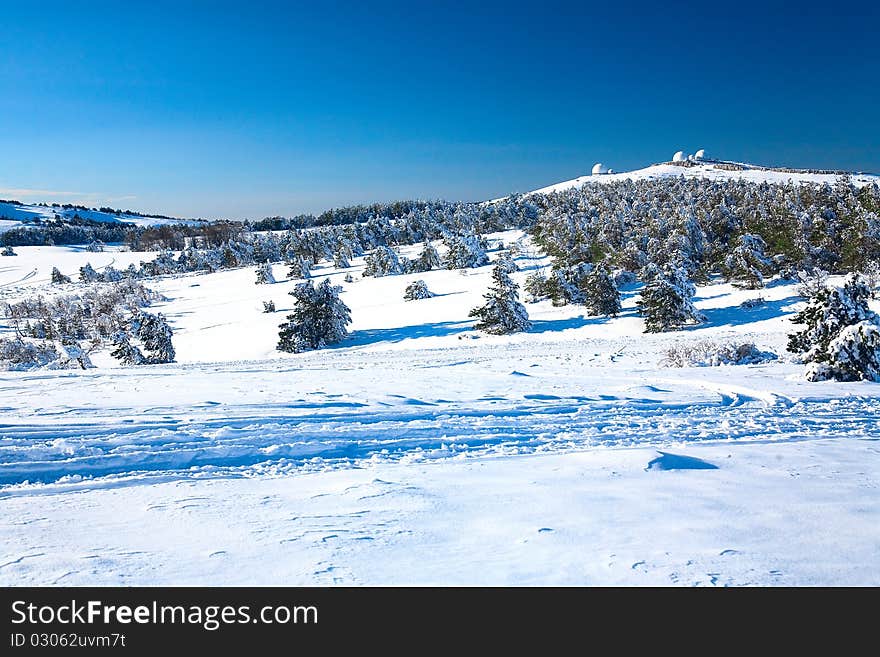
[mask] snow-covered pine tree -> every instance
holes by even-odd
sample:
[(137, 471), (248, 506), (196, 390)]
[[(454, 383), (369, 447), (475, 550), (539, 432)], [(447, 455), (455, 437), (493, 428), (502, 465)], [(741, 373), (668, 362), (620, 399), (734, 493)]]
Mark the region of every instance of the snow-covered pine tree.
[(520, 270), (518, 266), (510, 255), (510, 254), (506, 253), (502, 253), (496, 261), (496, 263), (502, 266), (508, 274), (513, 273)]
[(294, 256), (289, 264), (288, 279), (307, 279), (311, 277), (310, 269), (311, 269), (309, 261), (305, 258), (300, 256)]
[(153, 315), (138, 309), (127, 322), (122, 330), (116, 332), (111, 339), (114, 349), (110, 354), (125, 365), (158, 364), (170, 363), (174, 361), (176, 354), (172, 342), (173, 332), (162, 314)]
[(262, 302), (263, 308), (263, 313), (269, 314), (274, 313), (276, 309), (274, 301), (271, 300)]
[(57, 267), (53, 267), (51, 274), (51, 284), (60, 284), (71, 283), (71, 278), (61, 273)]
[(15, 256), (17, 255), (14, 251), (12, 247), (13, 246), (7, 245), (0, 252), (0, 256)]
[(363, 274), (365, 276), (381, 277), (400, 273), (401, 269), (399, 259), (396, 253), (390, 248), (386, 246), (377, 246), (372, 252), (365, 257), (365, 268)]
[(539, 270), (535, 270), (527, 276), (524, 284), (525, 300), (530, 303), (535, 303), (548, 298), (549, 294), (547, 289), (548, 281), (547, 277)]
[(347, 272), (343, 280), (347, 283), (351, 283), (354, 282), (354, 279), (350, 272), (348, 274)]
[(443, 267), (450, 270), (481, 267), (489, 263), (489, 258), (483, 245), (477, 235), (469, 234), (465, 235), (455, 235), (444, 238), (447, 251), (442, 260)]
[(492, 285), (484, 296), (487, 303), (470, 311), (469, 316), (479, 320), (473, 328), (493, 334), (506, 334), (527, 331), (531, 326), (526, 309), (519, 301), (518, 286), (510, 277), (502, 265), (496, 264), (492, 271)]
[(405, 289), (404, 296), (404, 300), (411, 301), (430, 298), (435, 295), (429, 291), (426, 283), (422, 280), (417, 280), (410, 283)]
[(645, 318), (645, 332), (660, 332), (674, 329), (691, 324), (698, 324), (704, 320), (703, 315), (696, 310), (691, 300), (695, 293), (695, 288), (682, 267), (676, 264), (668, 263), (646, 284), (642, 291), (641, 298), (637, 304), (639, 311)]
[(90, 252), (95, 252), (95, 253), (104, 251), (105, 244), (99, 240), (94, 240), (87, 245), (86, 250)]
[(428, 242), (425, 242), (423, 249), (419, 256), (411, 262), (411, 272), (427, 272), (439, 268), (441, 264), (441, 260), (438, 252), (436, 248)]
[(746, 233), (739, 237), (734, 248), (724, 260), (724, 272), (727, 278), (734, 286), (749, 289), (756, 289), (764, 287), (763, 274), (768, 271), (772, 264), (770, 260), (765, 254), (766, 244), (760, 236)]
[(584, 301), (590, 315), (616, 316), (621, 310), (620, 294), (607, 268), (603, 265), (596, 265), (586, 276), (583, 287)]
[(256, 279), (255, 284), (272, 284), (276, 283), (273, 273), (271, 264), (267, 262), (257, 265), (256, 270)]
[(333, 259), (334, 267), (338, 269), (346, 269), (350, 267), (350, 254), (351, 250), (340, 244), (334, 252)]
[(155, 315), (141, 311), (135, 315), (131, 324), (132, 329), (146, 351), (146, 363), (155, 364), (169, 363), (174, 361), (176, 353), (172, 343), (172, 330), (161, 313)]
[(878, 335), (880, 319), (867, 305), (872, 292), (867, 284), (856, 275), (849, 275), (842, 287), (822, 287), (810, 299), (806, 307), (792, 318), (792, 322), (807, 325), (804, 329), (788, 336), (788, 351), (799, 355), (801, 361), (808, 364), (806, 378), (811, 381), (833, 380), (848, 381), (864, 379), (877, 380), (880, 341)]
[(348, 334), (347, 326), (351, 322), (350, 310), (339, 297), (340, 287), (331, 285), (328, 279), (324, 279), (316, 288), (311, 281), (298, 284), (290, 294), (295, 298), (295, 306), (293, 312), (287, 316), (287, 321), (280, 325), (278, 350), (295, 353), (318, 348), (337, 343), (344, 339)]
[(79, 277), (81, 282), (89, 283), (97, 281), (101, 278), (99, 274), (93, 268), (90, 263), (88, 263), (79, 269)]

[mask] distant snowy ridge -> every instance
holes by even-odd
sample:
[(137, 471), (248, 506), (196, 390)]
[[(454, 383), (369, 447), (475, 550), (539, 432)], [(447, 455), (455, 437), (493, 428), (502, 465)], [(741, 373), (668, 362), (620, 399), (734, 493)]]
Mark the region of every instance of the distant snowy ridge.
[[(16, 201), (0, 201), (0, 220), (7, 220), (28, 224), (34, 223), (35, 221), (46, 222), (54, 221), (57, 217), (64, 221), (69, 222), (78, 218), (86, 221), (104, 223), (121, 223), (142, 226), (153, 226), (165, 224), (195, 224), (196, 220), (174, 218), (162, 216), (110, 212), (106, 210), (90, 209), (74, 206), (47, 205), (20, 203)], [(18, 225), (5, 221), (0, 221), (7, 229)]]
[(880, 184), (880, 175), (865, 173), (852, 173), (841, 171), (785, 168), (781, 167), (768, 167), (745, 163), (709, 160), (703, 161), (685, 161), (678, 162), (667, 162), (655, 164), (636, 171), (587, 175), (538, 189), (526, 194), (545, 194), (563, 191), (590, 183), (605, 183), (626, 180), (641, 180), (683, 176), (687, 178), (702, 178), (720, 180), (744, 180), (757, 183), (764, 182), (778, 184), (789, 182), (800, 183), (827, 183), (832, 184), (842, 175), (850, 176), (854, 185), (861, 186), (873, 183)]

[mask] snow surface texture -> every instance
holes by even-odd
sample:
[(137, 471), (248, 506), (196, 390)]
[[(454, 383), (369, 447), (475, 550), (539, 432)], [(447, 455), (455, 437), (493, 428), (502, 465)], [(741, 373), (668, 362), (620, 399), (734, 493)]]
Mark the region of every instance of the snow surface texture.
[[(776, 280), (760, 292), (767, 303), (746, 311), (739, 305), (758, 293), (718, 283), (697, 288), (696, 307), (708, 318), (704, 324), (673, 333), (647, 334), (635, 310), (639, 286), (622, 289), (623, 312), (615, 319), (585, 317), (583, 307), (528, 304), (532, 330), (504, 337), (476, 334), (466, 313), (482, 302), (492, 268), (362, 278), (363, 257), (344, 270), (323, 263), (311, 271), (316, 282), (328, 275), (352, 311), (351, 337), (333, 348), (299, 354), (276, 353), (278, 326), (289, 311), (294, 280), (254, 286), (254, 268), (146, 281), (169, 299), (148, 309), (163, 313), (175, 329), (176, 365), (121, 368), (105, 352), (92, 355), (96, 370), (0, 372), (0, 585), (341, 584), (880, 585), (880, 385), (868, 383), (809, 383), (784, 351), (790, 315), (802, 306), (793, 286)], [(77, 287), (48, 285), (52, 265), (71, 275), (85, 262), (122, 268), (147, 254), (54, 247), (23, 247), (0, 268), (0, 298), (8, 300)], [(671, 346), (701, 340), (752, 342), (781, 359), (758, 365), (666, 369), (658, 365)], [(547, 261), (526, 250), (511, 277), (518, 283)], [(404, 288), (422, 278), (437, 296), (414, 303), (403, 301)], [(278, 313), (261, 312), (266, 299), (274, 300)], [(510, 244), (518, 233), (489, 236)], [(401, 253), (415, 258), (419, 244)]]

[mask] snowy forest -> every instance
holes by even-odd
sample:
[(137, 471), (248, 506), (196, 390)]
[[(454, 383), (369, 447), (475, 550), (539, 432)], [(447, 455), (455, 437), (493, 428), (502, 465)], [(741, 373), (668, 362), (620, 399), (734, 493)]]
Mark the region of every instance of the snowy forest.
[[(290, 279), (309, 280), (311, 268), (324, 260), (345, 269), (354, 257), (365, 256), (364, 277), (483, 267), (490, 262), (485, 234), (512, 229), (525, 230), (538, 248), (553, 259), (550, 269), (531, 272), (522, 290), (527, 304), (550, 298), (553, 305), (582, 304), (590, 315), (616, 316), (620, 308), (619, 286), (630, 282), (643, 285), (638, 306), (648, 332), (668, 331), (703, 321), (691, 302), (695, 285), (720, 277), (738, 287), (759, 291), (773, 277), (803, 282), (812, 306), (798, 318), (827, 337), (815, 348), (807, 338), (792, 339), (790, 349), (814, 364), (810, 377), (843, 379), (878, 378), (876, 318), (866, 306), (880, 275), (880, 189), (875, 183), (859, 187), (843, 176), (834, 185), (752, 183), (740, 180), (715, 181), (674, 177), (589, 184), (550, 194), (518, 195), (486, 203), (404, 202), (351, 207), (288, 219), (276, 217), (253, 223), (219, 222), (201, 225), (165, 225), (157, 227), (47, 226), (10, 230), (1, 236), (9, 252), (16, 245), (88, 238), (88, 251), (102, 251), (104, 238), (125, 242), (132, 251), (158, 250), (157, 255), (120, 271), (109, 265), (100, 272), (87, 265), (74, 272), (52, 271), (52, 283), (64, 286), (74, 280), (85, 286), (112, 285), (110, 294), (91, 290), (48, 303), (41, 298), (5, 305), (17, 336), (3, 341), (3, 359), (15, 366), (44, 365), (58, 349), (23, 342), (23, 338), (57, 341), (81, 355), (107, 341), (122, 364), (172, 362), (171, 330), (161, 317), (144, 313), (152, 293), (133, 282), (168, 275), (256, 266), (257, 284), (273, 284), (272, 263), (284, 263)], [(338, 298), (339, 287), (304, 282), (292, 292), (298, 308), (280, 328), (278, 350), (299, 351), (337, 343), (347, 335), (348, 309)], [(509, 278), (522, 245), (513, 243), (497, 261), (485, 305), (472, 311), (478, 329), (491, 333), (511, 333), (529, 329), (528, 312), (520, 302), (518, 286)], [(821, 282), (829, 273), (855, 275), (843, 290), (831, 291)], [(419, 257), (409, 259), (398, 254), (398, 247), (423, 244)], [(428, 288), (409, 290), (410, 299), (426, 298)], [(105, 312), (95, 304), (114, 299)], [(82, 357), (66, 360), (84, 366)]]

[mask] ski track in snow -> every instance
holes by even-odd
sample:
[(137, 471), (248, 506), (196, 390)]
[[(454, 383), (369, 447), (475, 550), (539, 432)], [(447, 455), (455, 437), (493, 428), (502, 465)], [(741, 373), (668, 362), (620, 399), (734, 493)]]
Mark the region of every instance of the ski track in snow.
[(580, 450), (595, 447), (662, 446), (698, 441), (790, 441), (831, 438), (864, 438), (880, 435), (880, 399), (796, 400), (739, 386), (695, 384), (714, 391), (718, 399), (682, 402), (618, 395), (563, 397), (529, 393), (518, 398), (488, 397), (455, 402), (392, 395), (370, 403), (329, 399), (320, 395), (287, 404), (235, 405), (208, 402), (197, 406), (165, 407), (105, 416), (89, 407), (39, 412), (40, 423), (17, 422), (0, 424), (0, 497), (35, 490), (19, 484), (55, 484), (49, 490), (114, 486), (122, 482), (267, 475), (355, 466), (364, 461), (411, 461)]

